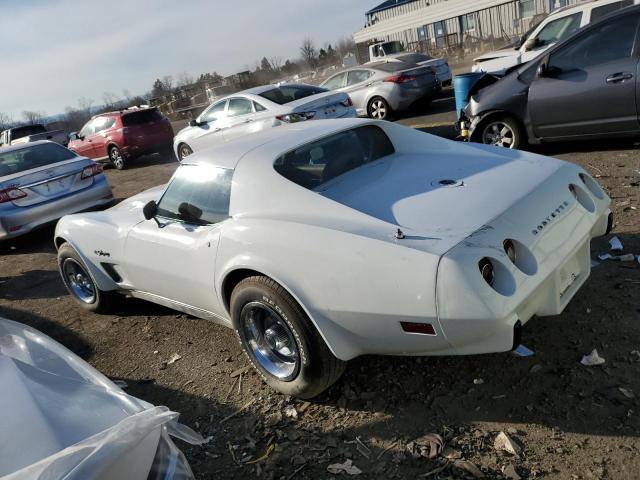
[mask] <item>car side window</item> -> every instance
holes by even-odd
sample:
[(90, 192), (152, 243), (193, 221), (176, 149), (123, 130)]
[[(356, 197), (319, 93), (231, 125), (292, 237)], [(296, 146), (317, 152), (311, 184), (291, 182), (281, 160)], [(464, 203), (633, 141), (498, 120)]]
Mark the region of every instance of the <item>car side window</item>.
[(591, 12), (590, 22), (594, 22), (599, 19), (608, 14), (624, 7), (629, 6), (633, 4), (633, 0), (624, 0), (622, 1), (616, 2), (598, 7), (593, 8)]
[(211, 106), (208, 110), (204, 112), (200, 118), (200, 122), (207, 123), (215, 121), (225, 116), (225, 112), (226, 100), (217, 103)]
[(84, 126), (79, 133), (80, 138), (81, 137), (87, 137), (93, 135), (95, 132), (96, 119), (92, 119), (84, 125)]
[(591, 29), (563, 48), (551, 55), (548, 65), (564, 71), (587, 68), (592, 66), (632, 57), (638, 23), (638, 15), (620, 17), (614, 21), (604, 23)]
[(569, 36), (580, 28), (583, 13), (579, 12), (571, 15), (566, 16), (550, 22), (540, 30), (535, 37), (536, 43), (535, 42), (536, 47), (540, 47), (555, 43)]
[(94, 133), (98, 133), (106, 130), (113, 127), (115, 124), (115, 117), (99, 117), (95, 119), (95, 125), (94, 129), (95, 129)]
[(233, 170), (219, 167), (204, 165), (182, 165), (178, 169), (158, 204), (158, 216), (181, 221), (191, 224), (206, 225), (218, 223), (228, 218), (231, 188), (231, 182)]
[(244, 115), (248, 114), (253, 113), (252, 101), (244, 98), (233, 98), (229, 100), (229, 105), (227, 111), (227, 116), (232, 117)]
[(331, 78), (325, 82), (322, 86), (323, 87), (330, 90), (334, 90), (342, 87), (346, 73), (341, 73)]
[(367, 70), (355, 70), (348, 72), (347, 80), (347, 86), (355, 85), (363, 82), (367, 80), (370, 76), (370, 72)]
[(254, 108), (256, 112), (260, 112), (268, 110), (265, 107), (260, 104), (256, 102), (253, 102)]

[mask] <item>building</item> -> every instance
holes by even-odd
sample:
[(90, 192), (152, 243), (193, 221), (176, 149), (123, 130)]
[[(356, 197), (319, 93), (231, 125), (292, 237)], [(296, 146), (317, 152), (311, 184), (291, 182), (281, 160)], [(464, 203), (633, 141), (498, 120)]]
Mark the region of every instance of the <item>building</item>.
[(356, 32), (353, 36), (358, 48), (358, 55), (360, 62), (368, 59), (367, 46), (378, 41), (400, 40), (408, 50), (429, 52), (442, 51), (449, 53), (457, 50), (461, 55), (504, 46), (529, 30), (541, 17), (558, 8), (579, 2), (577, 0), (386, 0), (366, 13), (366, 24), (364, 28)]

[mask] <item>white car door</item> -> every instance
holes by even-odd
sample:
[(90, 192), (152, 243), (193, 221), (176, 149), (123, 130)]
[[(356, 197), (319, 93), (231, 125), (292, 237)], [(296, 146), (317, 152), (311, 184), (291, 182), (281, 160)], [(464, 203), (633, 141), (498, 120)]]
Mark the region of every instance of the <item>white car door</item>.
[(220, 226), (228, 217), (232, 170), (211, 166), (186, 164), (179, 167), (159, 202), (157, 217), (140, 223), (129, 231), (125, 244), (125, 256), (127, 263), (122, 267), (130, 284), (137, 290), (155, 295), (178, 303), (224, 316), (224, 310), (218, 301), (214, 285), (215, 260), (220, 236)]
[(265, 120), (268, 116), (271, 119), (273, 115), (266, 113), (266, 108), (256, 113), (253, 101), (247, 98), (241, 97), (233, 97), (228, 100), (227, 115), (228, 126), (224, 131), (225, 140), (230, 140), (253, 133), (265, 128)]
[(198, 117), (197, 121), (198, 125), (190, 128), (193, 129), (189, 143), (193, 150), (198, 150), (224, 142), (224, 131), (228, 126), (226, 111), (227, 100), (225, 99), (213, 104)]

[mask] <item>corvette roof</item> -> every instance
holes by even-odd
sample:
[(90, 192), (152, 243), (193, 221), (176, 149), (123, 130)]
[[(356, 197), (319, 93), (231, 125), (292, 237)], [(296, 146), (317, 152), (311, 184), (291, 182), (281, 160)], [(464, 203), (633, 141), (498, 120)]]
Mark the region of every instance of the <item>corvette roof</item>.
[(183, 164), (206, 164), (226, 168), (235, 169), (238, 163), (246, 154), (260, 147), (265, 147), (265, 161), (272, 162), (281, 154), (298, 146), (333, 133), (365, 124), (372, 123), (369, 119), (346, 119), (322, 120), (303, 122), (271, 128), (227, 142), (221, 145), (199, 151), (188, 157)]

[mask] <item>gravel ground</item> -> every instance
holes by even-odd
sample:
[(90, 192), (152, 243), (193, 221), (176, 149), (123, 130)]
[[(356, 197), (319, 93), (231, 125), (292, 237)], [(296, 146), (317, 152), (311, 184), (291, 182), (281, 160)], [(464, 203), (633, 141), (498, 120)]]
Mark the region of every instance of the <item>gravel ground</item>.
[[(115, 315), (93, 315), (74, 307), (57, 275), (51, 227), (17, 240), (8, 255), (0, 257), (0, 315), (32, 325), (66, 345), (108, 376), (128, 382), (127, 392), (182, 413), (181, 421), (213, 439), (204, 447), (181, 445), (198, 478), (333, 478), (334, 464), (351, 465), (362, 471), (358, 478), (502, 478), (623, 479), (640, 477), (639, 405), (640, 383), (640, 264), (604, 262), (594, 268), (591, 277), (561, 316), (534, 319), (525, 326), (523, 341), (536, 355), (525, 359), (508, 354), (438, 358), (363, 357), (349, 363), (345, 376), (333, 387), (314, 402), (302, 402), (272, 393), (248, 367), (231, 330), (139, 300), (127, 299)], [(580, 164), (596, 177), (612, 197), (616, 221), (614, 232), (622, 241), (626, 252), (640, 253), (640, 217), (632, 207), (640, 207), (640, 151), (633, 141), (549, 145), (536, 151)], [(171, 159), (150, 155), (123, 171), (107, 170), (117, 198), (124, 198), (169, 179), (177, 164)], [(441, 121), (448, 116), (445, 99), (435, 115), (401, 120), (433, 132), (451, 136), (451, 131)], [(584, 367), (579, 360), (594, 348), (607, 360), (603, 366)], [(592, 256), (608, 251), (607, 239), (596, 239), (592, 245)], [(499, 432), (507, 434), (506, 447), (512, 447), (517, 455), (495, 449), (495, 442), (505, 438)], [(166, 362), (174, 353), (182, 358), (167, 366)]]

